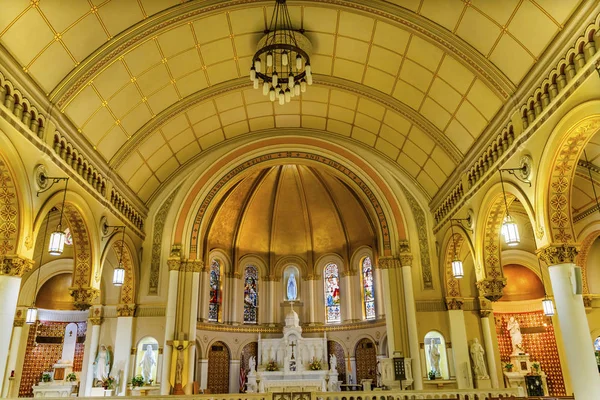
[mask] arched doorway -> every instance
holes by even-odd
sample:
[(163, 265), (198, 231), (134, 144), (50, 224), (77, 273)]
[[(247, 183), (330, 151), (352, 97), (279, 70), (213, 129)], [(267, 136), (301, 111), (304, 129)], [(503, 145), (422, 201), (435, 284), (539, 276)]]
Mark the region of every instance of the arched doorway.
[(209, 350), (208, 359), (208, 379), (207, 388), (210, 393), (229, 393), (229, 373), (230, 353), (228, 347), (222, 342), (219, 341), (212, 344)]
[[(346, 366), (345, 359), (346, 359), (345, 355), (344, 350), (341, 344), (335, 341), (329, 340), (327, 343), (327, 355), (335, 354), (337, 361), (338, 380), (341, 382), (346, 383)], [(331, 364), (330, 369), (331, 371)], [(329, 362), (329, 360), (326, 361)]]
[(356, 382), (359, 383), (364, 379), (372, 379), (374, 383), (376, 381), (377, 361), (376, 348), (375, 344), (370, 339), (364, 338), (357, 343), (355, 350), (356, 372)]

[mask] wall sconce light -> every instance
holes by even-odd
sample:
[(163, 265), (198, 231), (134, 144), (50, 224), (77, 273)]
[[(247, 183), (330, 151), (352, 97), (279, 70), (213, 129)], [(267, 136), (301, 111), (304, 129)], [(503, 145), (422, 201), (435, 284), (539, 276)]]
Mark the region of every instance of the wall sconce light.
[(454, 255), (452, 263), (451, 262), (453, 276), (454, 278), (459, 279), (463, 278), (464, 274), (463, 264), (461, 260), (459, 258), (457, 252), (456, 245), (456, 241), (454, 232), (453, 227), (454, 226), (453, 219), (451, 219), (451, 229), (452, 239), (454, 244), (454, 248), (453, 249)]
[(126, 226), (112, 226), (107, 224), (105, 219), (102, 224), (102, 233), (104, 234), (104, 238), (113, 234), (120, 230), (122, 230), (121, 250), (117, 267), (113, 270), (113, 286), (119, 287), (124, 284), (125, 276), (125, 270), (123, 262), (123, 257), (125, 234)]
[[(63, 218), (67, 190), (69, 178), (67, 177), (49, 177), (42, 173), (39, 176), (39, 181), (43, 189), (37, 192), (37, 197), (41, 193), (48, 191), (54, 184), (64, 180), (65, 182), (64, 194), (61, 209), (61, 213), (59, 223), (55, 231), (51, 233), (49, 243), (48, 251), (50, 255), (57, 256), (61, 255), (64, 249), (66, 235), (62, 228), (62, 216)], [(51, 181), (50, 185), (46, 187), (48, 181)]]
[[(505, 171), (512, 175), (518, 180), (531, 186), (531, 182), (526, 178), (529, 175), (530, 167), (529, 163), (524, 163), (520, 168), (509, 168), (499, 169), (502, 190), (505, 207), (506, 215), (503, 221), (501, 232), (507, 245), (512, 247), (517, 246), (520, 242), (520, 238), (517, 224), (513, 217), (509, 213), (502, 172)], [(520, 175), (516, 174), (517, 171), (522, 173)]]

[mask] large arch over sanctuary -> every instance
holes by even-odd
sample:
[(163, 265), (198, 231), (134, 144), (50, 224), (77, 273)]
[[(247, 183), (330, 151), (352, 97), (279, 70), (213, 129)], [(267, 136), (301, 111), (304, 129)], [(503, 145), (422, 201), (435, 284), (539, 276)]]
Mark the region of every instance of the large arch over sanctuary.
[(501, 397), (548, 396), (596, 400), (600, 389), (600, 54), (600, 2), (596, 0), (517, 1), (385, 0), (121, 0), (56, 2), (38, 0), (5, 2), (0, 9), (0, 397), (210, 395), (236, 400), (251, 393), (302, 392), (325, 398), (329, 392), (382, 390), (395, 397), (494, 399)]

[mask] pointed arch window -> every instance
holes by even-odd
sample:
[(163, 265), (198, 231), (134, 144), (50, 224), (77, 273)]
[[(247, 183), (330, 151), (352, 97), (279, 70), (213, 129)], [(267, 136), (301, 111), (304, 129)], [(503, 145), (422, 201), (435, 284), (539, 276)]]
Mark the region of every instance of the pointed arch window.
[(370, 257), (367, 256), (363, 258), (361, 267), (362, 271), (362, 279), (364, 312), (365, 318), (368, 320), (376, 318), (375, 301), (374, 290), (375, 292), (374, 283), (374, 279), (372, 265)]
[(330, 263), (325, 266), (324, 273), (324, 281), (326, 312), (326, 320), (328, 323), (335, 322), (341, 322), (340, 301), (340, 291), (338, 266), (334, 263)]
[(211, 322), (219, 322), (221, 314), (221, 308), (220, 306), (222, 301), (221, 278), (221, 264), (217, 259), (213, 259), (210, 266), (209, 279), (209, 297), (210, 295), (209, 305), (208, 320)]
[(244, 280), (244, 323), (251, 324), (257, 324), (258, 314), (258, 271), (256, 266), (252, 265), (248, 265), (245, 269)]

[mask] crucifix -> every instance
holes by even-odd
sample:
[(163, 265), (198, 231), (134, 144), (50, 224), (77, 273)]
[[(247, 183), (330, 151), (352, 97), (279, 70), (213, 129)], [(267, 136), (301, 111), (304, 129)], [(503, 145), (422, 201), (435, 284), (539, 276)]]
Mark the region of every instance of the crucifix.
[(291, 360), (294, 360), (295, 359), (294, 352), (294, 347), (298, 346), (293, 341), (290, 345), (291, 349), (292, 347)]

